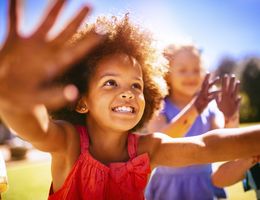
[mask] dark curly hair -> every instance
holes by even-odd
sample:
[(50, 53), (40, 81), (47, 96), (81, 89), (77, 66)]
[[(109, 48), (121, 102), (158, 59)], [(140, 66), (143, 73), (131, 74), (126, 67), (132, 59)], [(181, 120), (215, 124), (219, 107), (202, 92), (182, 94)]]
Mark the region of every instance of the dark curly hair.
[[(163, 78), (168, 69), (165, 65), (158, 64), (158, 56), (161, 56), (152, 45), (153, 41), (151, 34), (130, 22), (128, 13), (122, 18), (120, 19), (114, 16), (110, 18), (102, 17), (98, 18), (95, 24), (86, 27), (75, 35), (72, 40), (72, 45), (76, 42), (80, 42), (90, 30), (100, 29), (105, 30), (107, 35), (106, 39), (89, 53), (69, 71), (62, 77), (58, 80), (63, 84), (72, 83), (78, 87), (80, 95), (82, 96), (88, 93), (89, 82), (93, 73), (95, 73), (96, 68), (99, 61), (106, 56), (118, 53), (123, 53), (133, 57), (137, 60), (142, 68), (144, 83), (144, 95), (146, 104), (143, 116), (139, 122), (131, 131), (133, 131), (143, 127), (145, 123), (149, 121), (155, 111), (161, 107), (161, 102), (165, 95), (166, 95), (167, 89), (161, 86), (163, 82), (159, 82), (158, 79)], [(86, 115), (77, 113), (75, 110), (75, 105), (71, 105), (53, 113), (52, 114), (53, 118), (58, 119), (67, 120), (74, 124), (85, 125), (86, 123)]]

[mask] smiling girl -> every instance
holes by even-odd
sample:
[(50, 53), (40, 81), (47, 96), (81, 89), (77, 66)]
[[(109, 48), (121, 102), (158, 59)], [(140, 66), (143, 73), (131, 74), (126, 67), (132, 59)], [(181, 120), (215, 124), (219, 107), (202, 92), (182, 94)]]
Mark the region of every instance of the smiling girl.
[[(219, 129), (203, 135), (190, 138), (175, 139), (160, 133), (153, 133), (140, 136), (132, 131), (139, 129), (150, 119), (155, 110), (159, 108), (163, 95), (162, 91), (155, 81), (154, 77), (163, 75), (164, 69), (153, 65), (156, 60), (155, 52), (151, 45), (152, 41), (149, 36), (138, 27), (131, 24), (127, 15), (122, 19), (114, 17), (110, 20), (101, 17), (94, 26), (95, 30), (104, 27), (106, 31), (106, 37), (102, 40), (98, 39), (92, 32), (82, 31), (74, 37), (72, 47), (63, 46), (60, 40), (55, 40), (56, 47), (52, 42), (44, 43), (38, 41), (46, 41), (46, 35), (57, 15), (63, 1), (57, 1), (44, 23), (44, 33), (36, 30), (36, 34), (24, 40), (11, 29), (8, 39), (0, 53), (1, 60), (0, 69), (5, 69), (9, 73), (1, 73), (0, 80), (0, 94), (0, 115), (4, 122), (21, 137), (33, 144), (36, 148), (50, 153), (52, 158), (51, 165), (52, 183), (48, 199), (133, 199), (144, 199), (144, 190), (150, 170), (160, 165), (171, 166), (180, 166), (218, 161), (253, 155), (259, 153), (260, 137), (260, 126), (241, 129)], [(79, 89), (79, 97), (75, 103), (56, 113), (54, 118), (50, 118), (47, 111), (64, 103), (64, 96), (69, 100), (74, 100), (75, 94), (75, 87), (70, 85), (61, 90), (53, 89), (53, 85), (58, 80), (52, 81), (54, 76), (59, 76), (59, 83), (74, 83)], [(72, 64), (71, 58), (82, 58), (71, 70), (60, 78), (65, 69), (64, 65)], [(15, 19), (13, 0), (11, 4), (10, 18)], [(24, 79), (29, 71), (39, 75)], [(56, 54), (64, 48), (69, 48), (69, 53)], [(85, 47), (77, 46), (87, 41), (93, 45)], [(28, 57), (32, 51), (35, 56), (33, 62)], [(16, 20), (11, 20), (10, 28), (16, 26)], [(46, 92), (52, 92), (53, 98), (46, 96)], [(59, 39), (69, 38), (64, 33)], [(30, 51), (22, 48), (25, 43)], [(82, 48), (89, 53), (81, 54)], [(18, 84), (20, 93), (15, 93)], [(15, 48), (6, 48), (15, 44)], [(95, 43), (95, 48), (92, 40), (99, 41)], [(71, 27), (67, 31), (71, 33)], [(42, 53), (47, 51), (48, 55)]]

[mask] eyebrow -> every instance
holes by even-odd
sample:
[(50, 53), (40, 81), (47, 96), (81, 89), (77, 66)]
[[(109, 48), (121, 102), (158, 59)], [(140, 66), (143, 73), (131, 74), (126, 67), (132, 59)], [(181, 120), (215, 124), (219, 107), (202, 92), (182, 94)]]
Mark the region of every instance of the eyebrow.
[[(100, 79), (104, 79), (103, 78), (111, 76), (112, 77), (119, 77), (119, 74), (115, 73), (107, 73), (103, 74), (101, 77), (100, 75)], [(143, 79), (139, 77), (134, 77), (132, 78), (139, 81), (143, 81)]]

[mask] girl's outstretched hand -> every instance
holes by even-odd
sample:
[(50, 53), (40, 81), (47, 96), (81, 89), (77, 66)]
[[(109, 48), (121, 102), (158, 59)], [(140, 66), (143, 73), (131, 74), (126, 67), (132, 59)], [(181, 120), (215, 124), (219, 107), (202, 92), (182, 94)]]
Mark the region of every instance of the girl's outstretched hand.
[(200, 113), (205, 109), (209, 102), (215, 98), (219, 92), (220, 91), (214, 90), (216, 91), (211, 91), (212, 86), (220, 79), (218, 78), (214, 79), (216, 80), (210, 81), (209, 79), (211, 74), (207, 73), (202, 84), (201, 89), (197, 95), (195, 99), (194, 104), (198, 112), (199, 113)]
[(90, 32), (85, 39), (76, 44), (72, 47), (67, 44), (69, 40), (82, 22), (85, 17), (89, 12), (89, 7), (83, 7), (64, 29), (53, 39), (48, 39), (47, 35), (54, 23), (64, 4), (65, 0), (57, 0), (44, 19), (39, 26), (37, 30), (28, 37), (23, 37), (19, 34), (17, 29), (18, 23), (18, 18), (16, 10), (18, 9), (17, 0), (10, 0), (9, 11), (9, 30), (6, 40), (0, 52), (0, 108), (13, 106), (25, 109), (27, 109), (37, 104), (45, 104), (48, 108), (53, 109), (61, 107), (68, 101), (73, 101), (77, 96), (77, 90), (73, 85), (65, 86), (58, 86), (51, 84), (52, 80), (69, 68), (76, 61), (82, 57), (102, 40), (102, 36), (94, 32)]
[(229, 75), (224, 75), (224, 77), (222, 79), (222, 84), (221, 91), (218, 96), (216, 100), (219, 108), (223, 113), (225, 117), (225, 121), (228, 122), (234, 119), (235, 117), (237, 121), (238, 119), (239, 107), (241, 98), (239, 95), (239, 90), (240, 82), (237, 80), (236, 79), (235, 75), (227, 76)]

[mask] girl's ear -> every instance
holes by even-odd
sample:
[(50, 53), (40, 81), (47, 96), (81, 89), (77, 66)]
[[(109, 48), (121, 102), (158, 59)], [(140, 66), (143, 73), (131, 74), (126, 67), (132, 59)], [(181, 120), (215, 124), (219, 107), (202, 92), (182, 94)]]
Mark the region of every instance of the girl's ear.
[(76, 109), (76, 110), (78, 113), (82, 113), (83, 114), (88, 112), (88, 107), (84, 97), (81, 97), (77, 104)]

